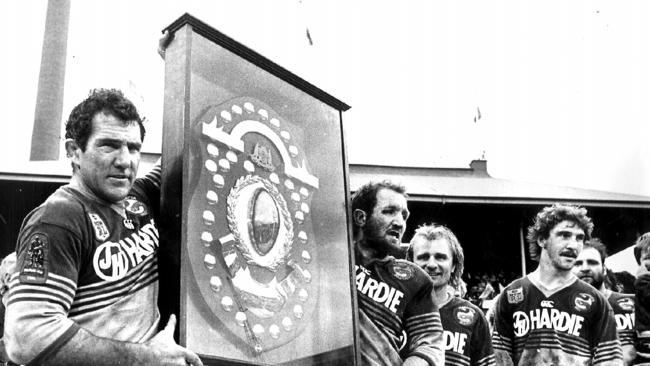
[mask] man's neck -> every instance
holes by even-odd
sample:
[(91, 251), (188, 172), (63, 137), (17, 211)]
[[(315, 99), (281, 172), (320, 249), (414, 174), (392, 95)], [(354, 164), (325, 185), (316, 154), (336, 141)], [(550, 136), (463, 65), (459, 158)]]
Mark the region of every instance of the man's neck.
[(553, 265), (540, 262), (540, 264), (536, 270), (530, 276), (537, 281), (536, 282), (544, 288), (544, 290), (554, 292), (564, 287), (573, 282), (576, 278), (570, 270), (566, 271), (558, 269)]
[(119, 214), (123, 217), (126, 217), (126, 212), (124, 206), (124, 201), (117, 202), (115, 203), (104, 200), (100, 198), (89, 189), (83, 182), (81, 178), (74, 174), (73, 174), (70, 181), (70, 186), (79, 192), (85, 197), (100, 204), (105, 205), (110, 207)]
[(598, 289), (604, 296), (605, 298), (609, 298), (609, 297), (611, 294), (612, 290), (606, 288), (604, 284), (604, 282)]
[(358, 237), (355, 241), (355, 247), (357, 254), (358, 259), (360, 260), (360, 265), (364, 265), (371, 261), (371, 260), (376, 259), (376, 250), (370, 247), (363, 237)]
[(436, 288), (434, 286), (434, 294), (433, 294), (435, 302), (439, 308), (443, 307), (446, 304), (452, 299), (454, 291), (451, 286), (446, 285)]

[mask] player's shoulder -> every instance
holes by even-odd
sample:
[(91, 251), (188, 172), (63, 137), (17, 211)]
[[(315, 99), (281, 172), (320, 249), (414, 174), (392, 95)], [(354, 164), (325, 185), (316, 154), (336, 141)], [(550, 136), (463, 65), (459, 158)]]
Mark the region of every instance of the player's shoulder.
[(448, 321), (452, 321), (466, 327), (471, 327), (482, 318), (484, 318), (484, 315), (481, 309), (467, 300), (461, 298), (455, 297), (445, 304), (441, 310), (441, 316), (443, 312)]
[(530, 291), (533, 285), (528, 278), (525, 276), (514, 280), (505, 287), (500, 294), (497, 302), (510, 304), (514, 306), (524, 302), (524, 300), (530, 296)]
[(393, 259), (387, 263), (387, 270), (390, 272), (392, 276), (401, 281), (406, 281), (424, 284), (428, 284), (431, 283), (431, 280), (427, 273), (421, 268), (415, 264), (409, 261), (402, 259)]
[(571, 293), (582, 293), (590, 295), (606, 301), (605, 296), (598, 290), (591, 285), (579, 279), (575, 279), (577, 280), (572, 284), (570, 286), (572, 289)]
[(81, 215), (83, 215), (84, 210), (84, 206), (79, 196), (75, 195), (72, 190), (65, 186), (58, 189), (47, 198), (42, 204), (32, 211), (31, 216), (33, 220), (37, 220), (44, 223), (55, 224), (65, 223), (76, 218)]
[(62, 186), (53, 193), (39, 206), (30, 212), (25, 218), (21, 230), (27, 230), (31, 228), (39, 228), (35, 230), (42, 230), (46, 227), (56, 227), (71, 230), (75, 230), (81, 223), (85, 221), (84, 215), (85, 209), (82, 199), (66, 186)]
[(633, 294), (627, 294), (616, 292), (611, 292), (607, 299), (610, 304), (615, 312), (633, 312), (635, 308), (635, 302)]

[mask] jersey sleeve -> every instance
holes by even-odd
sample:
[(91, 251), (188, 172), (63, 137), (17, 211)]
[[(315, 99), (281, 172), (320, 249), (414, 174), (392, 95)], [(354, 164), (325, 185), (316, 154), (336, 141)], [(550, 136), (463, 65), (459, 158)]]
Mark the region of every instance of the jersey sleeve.
[(494, 328), (492, 334), (492, 344), (495, 352), (501, 352), (507, 354), (513, 360), (514, 349), (513, 346), (514, 337), (512, 321), (512, 317), (509, 313), (508, 305), (506, 299), (507, 298), (502, 294), (499, 298), (496, 304), (494, 318)]
[(478, 317), (474, 325), (470, 346), (470, 361), (472, 366), (490, 366), (495, 365), (495, 359), (494, 352), (491, 340), (490, 330), (487, 319), (478, 308)]
[(77, 285), (79, 263), (83, 258), (80, 238), (68, 229), (49, 224), (40, 224), (24, 230), (20, 235), (17, 247), (16, 272), (11, 276), (6, 306), (4, 340), (9, 357), (14, 361), (21, 364), (36, 363), (48, 354), (55, 351), (72, 338), (79, 328), (67, 315), (75, 295)]
[(438, 308), (434, 302), (432, 296), (432, 285), (429, 283), (421, 287), (407, 306), (405, 312), (405, 330), (407, 334), (409, 354), (408, 356), (417, 356), (424, 359), (431, 365), (444, 365), (444, 343), (442, 325)]
[(159, 160), (150, 171), (144, 176), (136, 180), (132, 188), (132, 192), (134, 192), (143, 198), (146, 198), (147, 204), (153, 211), (155, 217), (159, 217), (160, 207), (161, 177), (161, 166)]
[(594, 318), (592, 332), (595, 335), (591, 342), (593, 351), (593, 365), (623, 365), (623, 358), (621, 344), (617, 336), (616, 325), (616, 321), (611, 307), (604, 297), (599, 296), (600, 306), (597, 307), (597, 311)]

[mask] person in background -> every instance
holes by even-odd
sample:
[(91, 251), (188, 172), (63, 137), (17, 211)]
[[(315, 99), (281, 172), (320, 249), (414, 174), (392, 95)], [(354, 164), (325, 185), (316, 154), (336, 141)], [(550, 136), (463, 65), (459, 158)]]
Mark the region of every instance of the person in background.
[(435, 301), (438, 304), (444, 332), (445, 348), (445, 364), (450, 366), (459, 365), (487, 366), (495, 364), (495, 357), (490, 338), (490, 328), (482, 310), (468, 301), (456, 296), (456, 289), (462, 281), (461, 277), (464, 269), (464, 252), (458, 240), (451, 230), (444, 226), (438, 225), (423, 225), (416, 230), (407, 252), (407, 260), (411, 261), (424, 270), (429, 275), (433, 282), (434, 295)]
[(631, 365), (636, 357), (635, 346), (635, 312), (634, 295), (630, 294), (624, 294), (613, 291), (605, 286), (607, 269), (604, 263), (607, 256), (606, 245), (596, 238), (593, 238), (585, 243), (582, 251), (578, 256), (574, 264), (573, 272), (578, 278), (591, 285), (602, 293), (608, 301), (613, 310), (616, 321), (618, 337), (621, 343), (623, 354), (623, 358), (626, 365)]
[[(395, 258), (401, 254), (401, 241), (409, 214), (405, 187), (387, 181), (367, 183), (357, 190), (352, 199), (352, 212), (355, 249), (355, 262), (357, 289), (360, 352), (363, 365), (444, 365), (444, 349), (440, 316), (438, 309), (432, 298), (432, 281), (422, 269), (410, 262)], [(399, 354), (402, 347), (405, 351), (404, 359)], [(404, 339), (407, 344), (400, 344)]]
[[(12, 252), (4, 258), (0, 264), (0, 297), (2, 301), (0, 303), (0, 336), (4, 331), (4, 323), (6, 299), (5, 293), (7, 293), (9, 286), (9, 279), (15, 270), (16, 258), (16, 253)], [(0, 365), (16, 365), (10, 361), (5, 348), (4, 339), (0, 339)]]
[(61, 187), (24, 219), (17, 242), (16, 270), (10, 277), (5, 320), (4, 339), (9, 358), (16, 363), (47, 365), (203, 365), (198, 355), (175, 343), (173, 336), (176, 320), (173, 315), (162, 331), (158, 332), (160, 317), (158, 307), (158, 234), (156, 219), (160, 197), (160, 168), (159, 164), (143, 178), (136, 179), (145, 129), (136, 108), (119, 90), (97, 89), (73, 109), (66, 124), (66, 152), (71, 161), (73, 171), (70, 183)]
[(633, 249), (635, 258), (639, 266), (639, 272), (635, 284), (635, 299), (636, 305), (635, 309), (636, 333), (636, 349), (637, 357), (635, 361), (636, 364), (643, 364), (650, 365), (650, 231), (640, 236), (637, 240)]
[(509, 284), (500, 295), (495, 309), (495, 322), (492, 340), (498, 365), (623, 365), (621, 345), (616, 332), (616, 323), (611, 309), (603, 295), (591, 286), (579, 280), (572, 272), (575, 262), (583, 247), (584, 241), (590, 238), (594, 226), (583, 207), (565, 204), (555, 204), (540, 210), (528, 230), (527, 238), (532, 259), (540, 263), (535, 271)]

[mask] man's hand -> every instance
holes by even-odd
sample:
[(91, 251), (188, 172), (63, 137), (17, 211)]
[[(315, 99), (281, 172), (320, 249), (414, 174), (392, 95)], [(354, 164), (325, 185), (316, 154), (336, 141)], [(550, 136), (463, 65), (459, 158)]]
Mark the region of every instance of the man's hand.
[(179, 345), (174, 341), (173, 336), (176, 325), (176, 317), (172, 314), (165, 328), (162, 330), (146, 343), (153, 350), (160, 361), (160, 365), (188, 365), (203, 366), (203, 364), (199, 357), (193, 352)]

